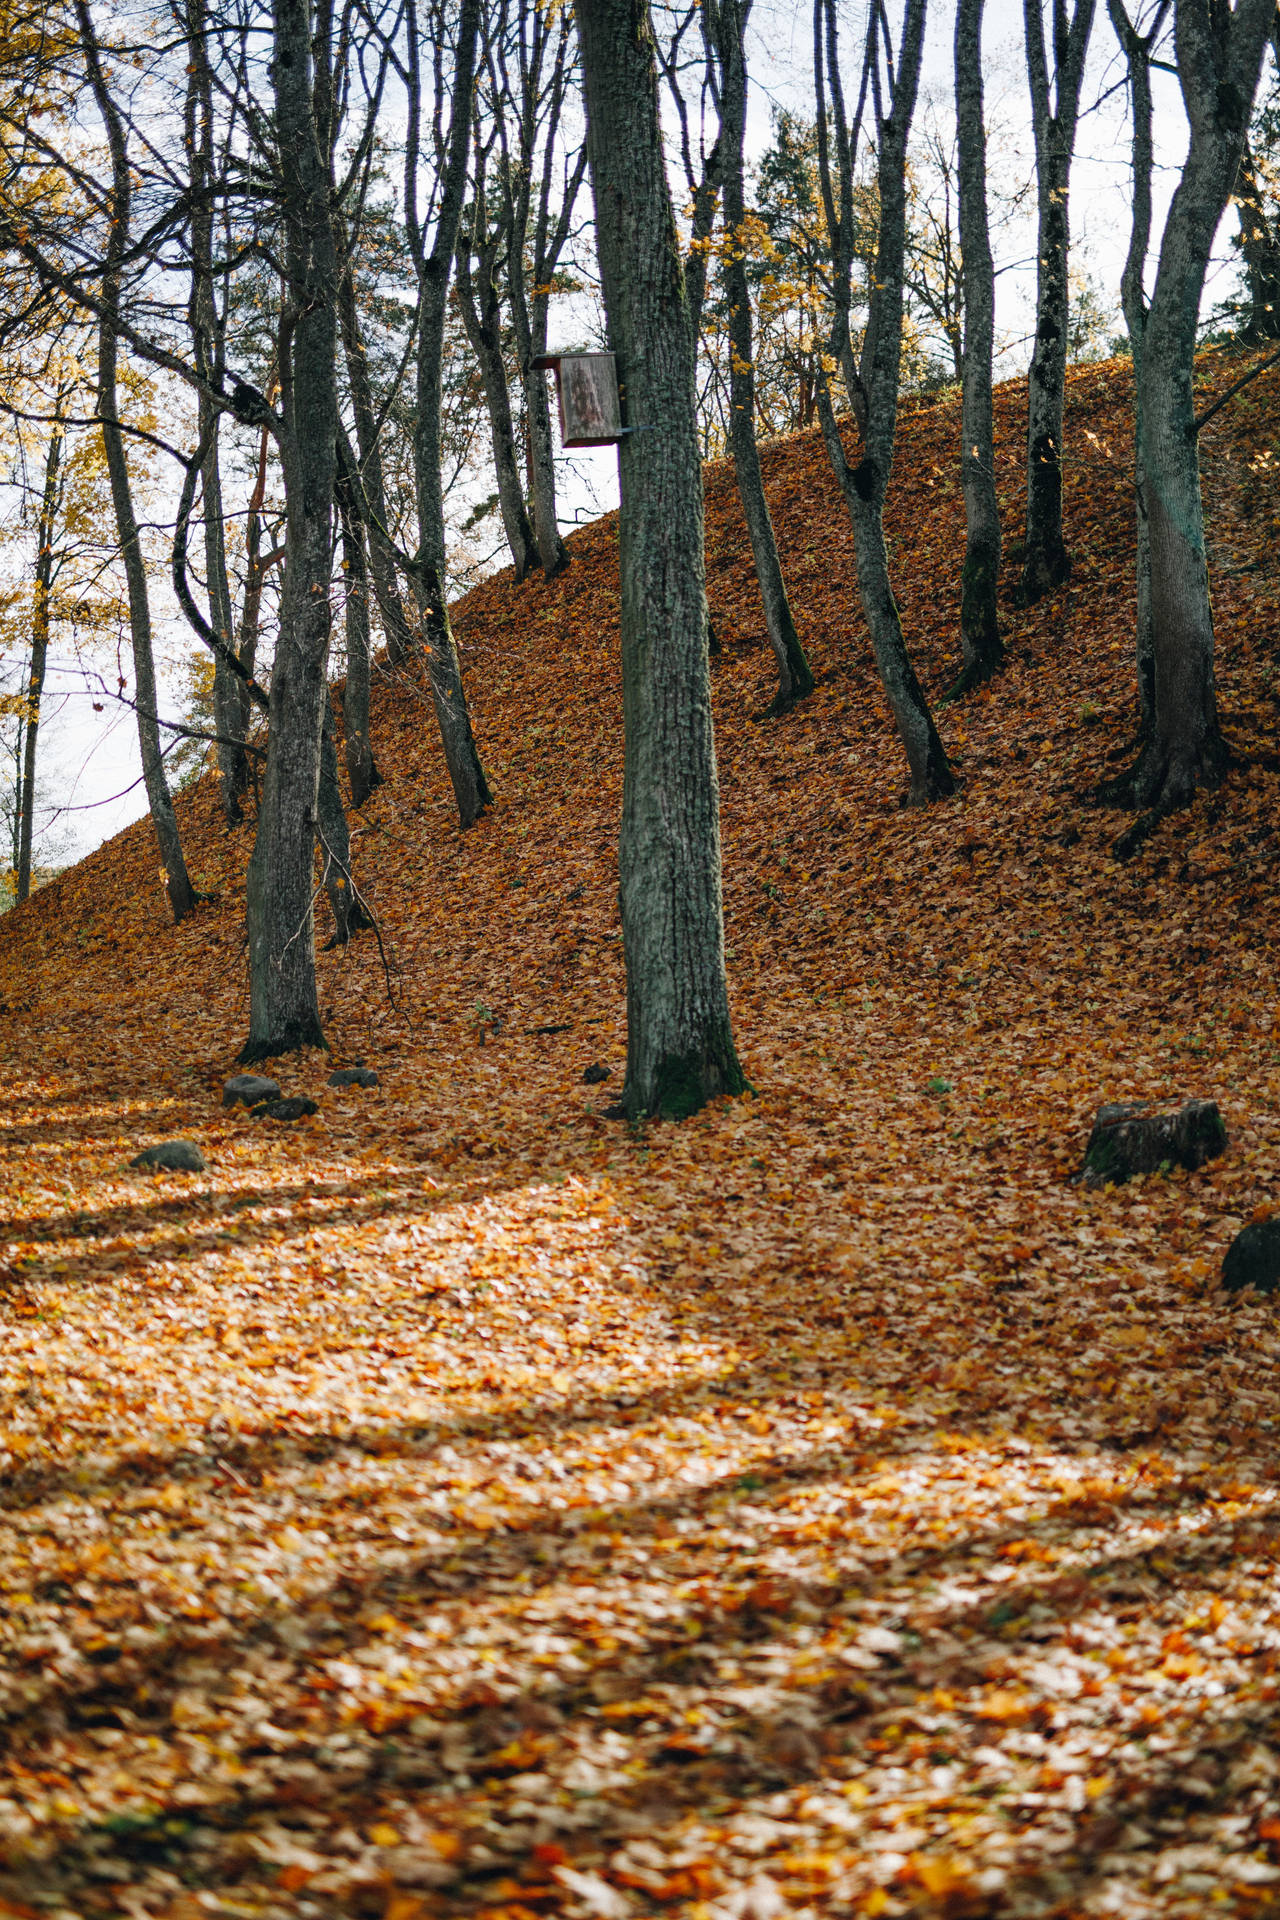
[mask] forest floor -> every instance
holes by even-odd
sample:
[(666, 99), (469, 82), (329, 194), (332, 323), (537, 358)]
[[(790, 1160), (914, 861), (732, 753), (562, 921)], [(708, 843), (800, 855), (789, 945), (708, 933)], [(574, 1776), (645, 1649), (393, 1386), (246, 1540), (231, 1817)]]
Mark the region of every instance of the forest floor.
[[(1070, 586), (1031, 613), (1008, 612), (1008, 671), (940, 722), (964, 780), (953, 802), (914, 813), (856, 605), (849, 532), (816, 436), (772, 445), (766, 476), (818, 692), (785, 720), (760, 720), (771, 678), (729, 474), (708, 472), (708, 549), (735, 1035), (754, 1091), (676, 1126), (609, 1121), (626, 1050), (615, 853), (621, 774), (614, 521), (575, 535), (571, 570), (551, 587), (490, 580), (456, 609), (477, 728), (498, 800), (481, 825), (459, 833), (421, 688), (384, 682), (374, 728), (387, 782), (359, 818), (356, 870), (383, 923), (390, 991), (371, 939), (320, 960), (331, 1052), (282, 1060), (278, 1077), (321, 1109), (292, 1128), (219, 1106), (247, 1026), (241, 885), (253, 828), (223, 829), (207, 782), (180, 803), (191, 867), (216, 899), (173, 930), (147, 823), (131, 828), (0, 923), (5, 1219), (0, 1259), (0, 1914), (623, 1920), (776, 1920), (776, 1916), (1253, 1916), (1280, 1911), (1280, 1609), (1277, 1605), (1278, 1305), (1221, 1292), (1221, 1254), (1240, 1226), (1280, 1204), (1276, 700), (1280, 698), (1280, 372), (1264, 376), (1214, 419), (1203, 448), (1231, 778), (1121, 865), (1110, 849), (1125, 820), (1088, 804), (1090, 786), (1125, 763), (1133, 687), (1128, 369), (1115, 363), (1074, 371), (1068, 401)], [(963, 539), (953, 400), (908, 406), (888, 528), (909, 641), (934, 698), (956, 670), (954, 591)], [(1208, 1166), (1093, 1192), (1072, 1183), (1100, 1101), (1217, 1099), (1231, 1147)], [(1023, 392), (999, 393), (1000, 483), (1016, 539)], [(143, 1146), (176, 1134), (199, 1142), (209, 1171), (152, 1178), (127, 1165)], [(381, 1086), (337, 1093), (327, 1074), (360, 1058)], [(1239, 367), (1211, 356), (1201, 386), (1220, 392)]]

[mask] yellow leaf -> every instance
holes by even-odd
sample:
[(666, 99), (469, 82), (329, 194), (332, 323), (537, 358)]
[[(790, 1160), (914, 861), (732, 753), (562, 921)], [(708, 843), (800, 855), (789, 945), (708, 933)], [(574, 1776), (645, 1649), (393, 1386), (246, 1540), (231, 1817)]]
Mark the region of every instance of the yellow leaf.
[(367, 1831), (367, 1836), (371, 1844), (382, 1847), (392, 1847), (400, 1844), (401, 1836), (396, 1828), (386, 1823), (379, 1823), (370, 1827)]

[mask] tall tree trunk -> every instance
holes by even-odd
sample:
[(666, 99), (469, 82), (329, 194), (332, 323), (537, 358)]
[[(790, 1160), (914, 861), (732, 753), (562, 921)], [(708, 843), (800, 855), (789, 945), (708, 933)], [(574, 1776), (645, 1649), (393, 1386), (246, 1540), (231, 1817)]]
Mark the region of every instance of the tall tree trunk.
[(752, 311), (744, 255), (743, 227), (746, 215), (743, 162), (748, 83), (743, 38), (751, 0), (721, 0), (710, 15), (721, 69), (721, 160), (727, 245), (722, 269), (729, 308), (730, 366), (730, 440), (736, 480), (751, 543), (769, 638), (777, 662), (779, 686), (772, 710), (781, 713), (814, 690), (813, 676), (794, 624), (764, 488), (756, 429), (756, 397)]
[[(470, 107), (479, 19), (479, 0), (461, 0), (454, 61), (452, 112), (437, 203), (434, 243), (429, 256), (411, 217), (410, 236), (421, 290), (416, 375), (417, 416), (414, 431), (414, 460), (419, 539), (411, 576), (420, 614), (435, 712), (462, 826), (472, 826), (493, 798), (475, 744), (447, 603), (446, 546), (442, 481), (442, 364), (449, 278), (461, 214), (470, 131)], [(416, 11), (409, 7), (411, 38), (409, 69), (413, 87), (421, 89)], [(406, 182), (416, 162), (416, 136), (407, 143)], [(411, 117), (418, 123), (422, 100), (411, 98)]]
[(129, 244), (132, 182), (124, 126), (106, 81), (88, 0), (76, 0), (76, 16), (90, 83), (106, 132), (111, 164), (110, 221), (101, 286), (98, 337), (98, 411), (126, 582), (135, 675), (138, 732), (145, 788), (164, 871), (170, 907), (176, 923), (195, 905), (196, 896), (187, 872), (161, 752), (148, 586), (118, 409), (118, 333), (124, 257)]
[(961, 470), (968, 538), (961, 580), (962, 671), (950, 692), (954, 699), (1000, 670), (1005, 655), (997, 617), (997, 591), (1001, 558), (1001, 528), (995, 484), (992, 385), (994, 330), (994, 273), (987, 208), (981, 41), (984, 0), (958, 0), (954, 46), (958, 157), (958, 204), (963, 286), (962, 419)]
[[(186, 15), (188, 74), (184, 128), (191, 188), (191, 290), (187, 307), (195, 368), (203, 384), (198, 400), (200, 439), (208, 448), (201, 471), (205, 567), (210, 623), (225, 647), (233, 644), (233, 616), (226, 554), (218, 430), (220, 413), (210, 394), (221, 386), (222, 360), (213, 278), (213, 206), (214, 115), (203, 0), (188, 0)], [(213, 697), (221, 805), (227, 823), (236, 825), (243, 817), (243, 799), (248, 787), (248, 758), (244, 748), (242, 686), (224, 660), (215, 655)]]
[[(1216, 707), (1213, 622), (1204, 538), (1193, 381), (1199, 303), (1214, 238), (1235, 179), (1274, 9), (1274, 0), (1238, 0), (1234, 10), (1212, 7), (1209, 0), (1180, 0), (1174, 20), (1177, 69), (1190, 128), (1189, 151), (1167, 217), (1137, 372), (1138, 429), (1149, 526), (1154, 709), (1152, 729), (1125, 796), (1159, 816), (1219, 782), (1229, 758)], [(1147, 824), (1141, 821), (1122, 842), (1122, 851), (1139, 842)]]
[(1029, 605), (1065, 581), (1071, 571), (1062, 524), (1062, 463), (1063, 407), (1069, 326), (1068, 252), (1069, 248), (1068, 192), (1082, 80), (1094, 10), (1094, 0), (1077, 0), (1069, 22), (1066, 0), (1052, 0), (1053, 54), (1052, 82), (1046, 53), (1041, 0), (1024, 0), (1026, 46), (1036, 152), (1038, 213), (1036, 330), (1028, 379), (1026, 534), (1020, 598)]
[[(477, 360), (486, 401), (501, 516), (517, 582), (522, 582), (540, 560), (525, 501), (518, 462), (506, 369), (502, 347), (499, 300), (494, 278), (496, 248), (484, 232), (484, 196), (478, 181), (474, 214), (475, 234), (460, 229), (457, 251), (457, 293), (465, 330)], [(474, 248), (478, 260), (479, 274), (473, 277), (470, 258)], [(486, 164), (477, 139), (477, 171)]]
[(322, 724), (328, 700), (326, 676), (330, 631), (331, 528), (339, 418), (336, 380), (338, 265), (331, 213), (328, 172), (318, 132), (316, 90), (328, 86), (328, 18), (322, 8), (314, 23), (308, 0), (275, 0), (273, 64), (289, 322), (281, 366), (281, 451), (285, 483), (286, 533), (279, 634), (270, 691), (268, 748), (256, 837), (246, 885), (250, 975), (250, 1031), (241, 1057), (246, 1063), (324, 1041), (316, 990), (312, 888)]
[[(906, 221), (906, 149), (918, 85), (925, 21), (925, 0), (906, 0), (895, 72), (874, 93), (878, 103), (888, 93), (888, 113), (878, 112), (879, 231), (861, 355), (851, 381), (862, 446), (859, 464), (851, 468), (846, 457), (826, 376), (819, 379), (818, 402), (825, 445), (844, 497), (853, 529), (860, 596), (880, 675), (911, 769), (910, 804), (923, 805), (950, 794), (956, 785), (944, 747), (907, 651), (889, 574), (882, 519), (894, 452), (900, 373)], [(815, 52), (818, 81), (830, 87), (835, 113), (841, 206), (836, 282), (847, 286), (851, 253), (849, 213), (856, 140), (848, 137), (839, 85), (834, 0), (815, 0)], [(835, 363), (842, 365), (849, 304), (837, 298), (828, 352)], [(871, 14), (864, 74), (881, 56), (881, 35), (888, 35), (887, 17), (878, 9)], [(834, 208), (825, 135), (819, 144), (825, 203)], [(825, 96), (819, 100), (819, 119), (825, 118)]]
[(347, 240), (343, 233), (344, 264), (340, 284), (340, 315), (353, 419), (355, 425), (363, 495), (371, 510), (367, 533), (371, 576), (391, 666), (401, 666), (414, 650), (414, 638), (400, 593), (395, 550), (389, 536), (387, 503), (377, 415), (357, 301), (355, 277)]
[(60, 420), (51, 429), (38, 522), (38, 549), (33, 592), (30, 664), (26, 694), (25, 729), (18, 800), (19, 824), (16, 869), (16, 904), (22, 904), (30, 897), (37, 744), (50, 634), (50, 602), (53, 573), (53, 543), (60, 491), (60, 469), (64, 430)]
[(738, 1092), (744, 1084), (731, 1033), (724, 959), (718, 802), (707, 650), (701, 471), (696, 424), (692, 331), (663, 159), (652, 29), (645, 0), (577, 0), (600, 267), (607, 318), (629, 421), (651, 429), (625, 437), (620, 448), (620, 558), (625, 765), (620, 856), (620, 897), (627, 973), (628, 1067), (622, 1102), (630, 1115), (686, 1115), (716, 1095)]
[(1130, 238), (1120, 286), (1135, 378), (1134, 424), (1136, 572), (1136, 674), (1139, 735), (1146, 740), (1154, 719), (1155, 675), (1151, 612), (1151, 571), (1148, 491), (1136, 393), (1140, 385), (1147, 317), (1144, 275), (1152, 226), (1153, 114), (1150, 68), (1155, 46), (1173, 1), (1162, 0), (1145, 34), (1140, 34), (1129, 18), (1123, 0), (1108, 0), (1108, 12), (1128, 65), (1132, 119), (1132, 216)]
[(371, 677), (368, 569), (363, 526), (356, 508), (352, 486), (338, 474), (337, 499), (341, 520), (345, 601), (344, 613), (347, 663), (343, 699), (344, 749), (354, 808), (359, 809), (382, 781), (372, 748), (370, 728)]

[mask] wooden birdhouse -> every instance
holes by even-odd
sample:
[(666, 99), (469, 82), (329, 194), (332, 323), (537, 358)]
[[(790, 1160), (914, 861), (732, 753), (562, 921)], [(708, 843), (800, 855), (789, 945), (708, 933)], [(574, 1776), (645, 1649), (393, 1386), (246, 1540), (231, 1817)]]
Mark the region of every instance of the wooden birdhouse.
[(540, 356), (533, 361), (534, 367), (556, 372), (562, 445), (567, 448), (615, 444), (624, 436), (615, 355), (609, 352), (565, 352)]

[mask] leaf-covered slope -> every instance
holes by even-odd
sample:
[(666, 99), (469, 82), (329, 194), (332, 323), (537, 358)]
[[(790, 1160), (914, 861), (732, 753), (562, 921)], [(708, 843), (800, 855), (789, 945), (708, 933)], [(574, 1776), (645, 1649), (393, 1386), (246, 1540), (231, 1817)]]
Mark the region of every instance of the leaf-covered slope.
[[(456, 610), (474, 711), (499, 804), (466, 836), (455, 828), (428, 707), (407, 682), (383, 689), (375, 723), (387, 784), (361, 816), (357, 868), (383, 922), (393, 997), (370, 941), (320, 960), (334, 1059), (366, 1058), (383, 1082), (368, 1095), (328, 1090), (329, 1058), (281, 1062), (286, 1088), (320, 1098), (318, 1118), (284, 1129), (217, 1106), (245, 1028), (240, 885), (252, 830), (224, 831), (206, 786), (184, 803), (190, 867), (221, 899), (172, 930), (143, 822), (0, 924), (9, 1216), (0, 1256), (0, 1909), (343, 1915), (890, 1915), (1259, 1914), (1280, 1877), (1280, 1774), (1275, 1757), (1275, 1308), (1224, 1302), (1214, 1276), (1232, 1232), (1277, 1200), (1275, 704), (1278, 381), (1267, 374), (1211, 423), (1204, 458), (1232, 779), (1118, 867), (1107, 851), (1120, 822), (1080, 803), (1131, 734), (1131, 552), (1126, 368), (1077, 371), (1068, 412), (1071, 586), (1008, 624), (1009, 672), (942, 723), (965, 781), (955, 802), (913, 814), (857, 612), (848, 533), (816, 439), (767, 450), (770, 496), (819, 691), (787, 720), (758, 722), (771, 679), (729, 476), (708, 473), (708, 574), (722, 649), (715, 675), (736, 1034), (756, 1095), (636, 1136), (598, 1113), (619, 1085), (624, 1043), (614, 847), (621, 780), (613, 523), (575, 535), (571, 571), (551, 587), (490, 580)], [(932, 691), (954, 673), (954, 584), (962, 541), (951, 404), (907, 409), (889, 526), (908, 635)], [(1218, 1098), (1232, 1146), (1207, 1168), (1095, 1194), (1068, 1183), (1099, 1100)], [(200, 1142), (208, 1174), (156, 1182), (127, 1168), (138, 1148), (175, 1133)], [(1002, 486), (1016, 540), (1022, 396), (998, 395)], [(1238, 371), (1208, 360), (1206, 392)]]

